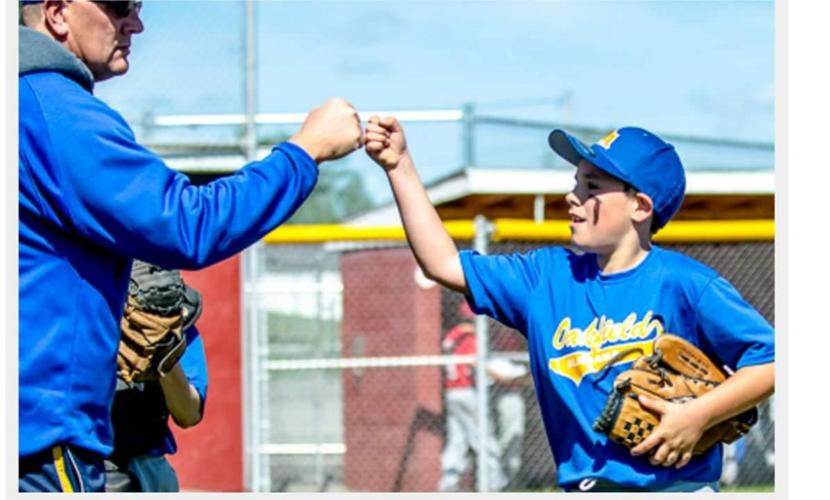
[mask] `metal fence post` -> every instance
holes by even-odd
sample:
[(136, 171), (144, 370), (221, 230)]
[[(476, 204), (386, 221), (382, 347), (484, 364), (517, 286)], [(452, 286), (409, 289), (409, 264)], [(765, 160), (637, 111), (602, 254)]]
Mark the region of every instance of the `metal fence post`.
[(536, 194), (534, 198), (534, 220), (536, 224), (543, 224), (545, 217), (545, 203), (546, 203), (544, 194)]
[(474, 113), (475, 111), (473, 103), (465, 103), (462, 108), (462, 141), (463, 167), (466, 168), (474, 165), (475, 161), (475, 122)]
[[(322, 416), (324, 410), (322, 402), (323, 394), (324, 374), (323, 370), (316, 370), (313, 395), (315, 410), (313, 419), (315, 442), (318, 448), (314, 461), (315, 477), (319, 492), (324, 490), (325, 480), (323, 456), (321, 450), (323, 441)], [(322, 287), (323, 279), (323, 253), (320, 247), (315, 250), (314, 261), (316, 266), (315, 275), (315, 280), (317, 287), (315, 294), (316, 298), (315, 344), (314, 348), (316, 357), (321, 358), (325, 356), (323, 341), (324, 335), (322, 321), (322, 297), (323, 291)]]
[(241, 258), (240, 294), (241, 308), (241, 323), (240, 327), (242, 348), (243, 408), (242, 426), (244, 447), (243, 459), (244, 485), (250, 491), (258, 491), (256, 450), (257, 437), (255, 427), (252, 423), (256, 421), (254, 408), (257, 397), (254, 390), (257, 386), (256, 371), (254, 360), (256, 348), (251, 322), (253, 304), (250, 277), (253, 273), (248, 269), (252, 266), (250, 256), (244, 254)]
[[(478, 418), (479, 441), (477, 461), (477, 488), (479, 492), (488, 492), (490, 479), (489, 475), (487, 453), (488, 447), (494, 445), (487, 442), (490, 424), (489, 415), (487, 377), (485, 364), (488, 357), (489, 346), (487, 320), (484, 315), (477, 315), (475, 320), (476, 340), (476, 386)], [(474, 249), (482, 254), (486, 254), (492, 226), (490, 222), (482, 215), (477, 215), (474, 220), (475, 226)]]
[[(247, 448), (243, 456), (243, 465), (248, 488), (254, 492), (262, 491), (268, 487), (267, 480), (263, 481), (262, 462), (260, 453), (262, 416), (261, 409), (261, 335), (259, 329), (257, 295), (257, 281), (259, 252), (258, 247), (262, 243), (256, 243), (241, 254), (242, 282), (242, 331), (243, 375), (245, 410), (243, 414), (243, 431)], [(245, 130), (241, 141), (247, 163), (256, 160), (257, 148), (256, 109), (256, 1), (246, 0), (243, 31), (245, 52), (244, 79), (245, 119)]]

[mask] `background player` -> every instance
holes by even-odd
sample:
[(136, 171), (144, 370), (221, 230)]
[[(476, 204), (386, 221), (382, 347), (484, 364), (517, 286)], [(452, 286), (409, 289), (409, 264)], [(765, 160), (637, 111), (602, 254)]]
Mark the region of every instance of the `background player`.
[[(161, 297), (154, 306), (167, 306), (179, 308), (183, 322), (181, 327), (186, 339), (186, 348), (177, 363), (159, 377), (144, 381), (130, 380), (132, 372), (119, 354), (119, 376), (111, 412), (114, 435), (114, 450), (106, 462), (106, 491), (117, 492), (141, 491), (150, 492), (163, 492), (180, 491), (176, 472), (165, 457), (177, 452), (177, 444), (169, 426), (170, 416), (179, 428), (190, 428), (200, 423), (204, 414), (207, 397), (208, 381), (207, 361), (202, 340), (196, 325), (202, 309), (201, 293), (183, 283), (179, 270), (165, 270), (141, 261), (134, 261), (130, 291), (131, 296), (142, 294), (146, 299), (133, 302), (140, 307), (145, 305), (153, 290), (146, 284), (151, 281), (156, 290), (170, 290), (166, 293), (157, 293), (155, 297)], [(153, 307), (142, 307), (143, 312), (153, 315)], [(122, 328), (131, 327), (128, 321), (122, 324)], [(122, 337), (122, 343), (131, 341)]]
[[(470, 450), (478, 452), (480, 441), (480, 434), (478, 422), (474, 366), (467, 363), (459, 363), (446, 366), (444, 382), (446, 429), (446, 438), (441, 458), (441, 478), (437, 490), (444, 492), (459, 491), (462, 476), (470, 467), (472, 463), (469, 457)], [(458, 308), (458, 323), (448, 330), (441, 344), (443, 353), (450, 355), (474, 355), (476, 351), (476, 340), (473, 322), (475, 315), (464, 301)], [(489, 445), (485, 455), (487, 461), (489, 484), (488, 488), (492, 491), (498, 491), (505, 487), (508, 482), (501, 463), (501, 450), (494, 433), (494, 428), (490, 424), (485, 442)]]

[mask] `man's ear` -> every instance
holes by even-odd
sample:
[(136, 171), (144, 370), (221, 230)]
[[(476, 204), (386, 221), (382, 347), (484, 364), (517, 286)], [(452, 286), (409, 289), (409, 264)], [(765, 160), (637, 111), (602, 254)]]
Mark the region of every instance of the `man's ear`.
[(62, 42), (69, 36), (69, 27), (65, 17), (65, 13), (68, 3), (63, 0), (45, 0), (42, 6), (43, 22), (45, 27), (48, 31), (57, 41)]
[(652, 199), (644, 193), (639, 192), (635, 194), (634, 201), (636, 204), (634, 212), (632, 214), (632, 220), (636, 223), (641, 223), (646, 221), (654, 214), (654, 205)]

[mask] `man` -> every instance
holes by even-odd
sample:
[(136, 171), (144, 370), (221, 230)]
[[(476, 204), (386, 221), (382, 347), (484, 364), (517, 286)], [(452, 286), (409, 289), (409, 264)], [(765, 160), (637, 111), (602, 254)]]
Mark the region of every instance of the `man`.
[(135, 142), (134, 134), (121, 116), (93, 95), (94, 83), (127, 73), (132, 37), (145, 29), (139, 16), (140, 1), (103, 2), (83, 0), (23, 0), (21, 9), (19, 90), (19, 463), (20, 491), (102, 491), (104, 487), (104, 458), (113, 450), (109, 410), (115, 386), (115, 363), (119, 326), (133, 257), (170, 269), (198, 269), (229, 257), (255, 242), (291, 216), (315, 187), (318, 163), (342, 157), (360, 147), (361, 133), (357, 113), (346, 101), (335, 99), (312, 111), (296, 135), (274, 148), (269, 156), (202, 187), (191, 185), (187, 177), (166, 167), (160, 158)]

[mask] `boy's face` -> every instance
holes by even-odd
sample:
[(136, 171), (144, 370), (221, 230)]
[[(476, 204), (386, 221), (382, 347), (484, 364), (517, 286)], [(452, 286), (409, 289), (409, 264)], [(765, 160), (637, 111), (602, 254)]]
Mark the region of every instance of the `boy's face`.
[(636, 197), (626, 189), (626, 185), (621, 181), (605, 173), (587, 161), (582, 160), (577, 168), (574, 188), (565, 198), (569, 206), (571, 243), (583, 250), (598, 254), (607, 255), (615, 250), (634, 227), (631, 219), (637, 207)]

